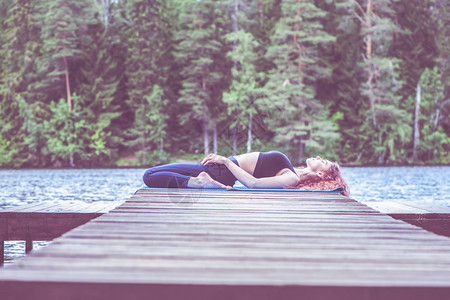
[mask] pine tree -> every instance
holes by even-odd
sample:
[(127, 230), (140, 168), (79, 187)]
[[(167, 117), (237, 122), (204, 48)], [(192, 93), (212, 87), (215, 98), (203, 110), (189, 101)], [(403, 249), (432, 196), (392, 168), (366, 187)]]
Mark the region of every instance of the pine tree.
[[(166, 103), (165, 98), (161, 91), (167, 84), (168, 69), (172, 60), (169, 43), (171, 39), (168, 33), (168, 24), (165, 2), (158, 0), (135, 0), (127, 3), (127, 10), (129, 17), (130, 26), (128, 30), (129, 38), (127, 42), (128, 46), (126, 69), (128, 84), (127, 88), (129, 97), (128, 104), (131, 110), (135, 111), (135, 118), (133, 127), (128, 133), (128, 145), (135, 147), (144, 154), (154, 149), (160, 149), (160, 153), (165, 136), (165, 121), (168, 117), (164, 107)], [(156, 126), (158, 127), (150, 130), (149, 127)], [(156, 131), (157, 135), (150, 133)]]
[[(115, 33), (111, 30), (105, 31), (103, 25), (99, 22), (89, 26), (88, 33), (82, 40), (83, 62), (78, 75), (79, 84), (79, 99), (84, 102), (79, 104), (82, 106), (84, 118), (91, 126), (93, 135), (102, 133), (108, 136), (106, 148), (116, 148), (121, 139), (117, 136), (119, 132), (113, 128), (112, 122), (122, 115), (120, 107), (120, 103), (118, 87), (123, 77), (123, 67), (118, 63), (118, 59), (114, 57), (117, 45)], [(114, 132), (114, 136), (110, 135)], [(107, 153), (106, 149), (103, 153)]]
[(50, 163), (55, 166), (78, 166), (87, 165), (88, 160), (93, 158), (93, 154), (99, 155), (99, 151), (104, 141), (105, 135), (99, 131), (95, 131), (85, 119), (83, 115), (83, 110), (80, 104), (84, 102), (79, 100), (77, 94), (72, 95), (74, 105), (71, 111), (68, 110), (66, 100), (62, 99), (50, 103), (50, 117), (43, 122), (43, 134), (46, 141), (46, 146), (45, 153), (48, 157)]
[(396, 2), (393, 6), (395, 10), (395, 18), (402, 32), (395, 34), (390, 51), (391, 54), (400, 59), (400, 77), (404, 79), (405, 83), (402, 88), (401, 92), (404, 99), (414, 95), (418, 81), (425, 68), (432, 68), (435, 64), (435, 58), (439, 56), (434, 33), (436, 29), (437, 25), (432, 16), (432, 5), (435, 0), (401, 0)]
[(444, 102), (444, 85), (442, 79), (442, 75), (436, 67), (431, 70), (427, 68), (423, 73), (418, 84), (421, 89), (420, 109), (419, 122), (420, 137), (418, 157), (425, 161), (436, 159), (443, 159), (448, 153), (450, 141), (450, 136), (445, 133), (442, 126), (442, 121), (447, 117), (442, 114), (442, 105)]
[[(229, 58), (236, 64), (232, 70), (233, 80), (229, 89), (223, 96), (223, 100), (227, 105), (229, 115), (233, 117), (233, 122), (231, 125), (235, 132), (241, 129), (240, 126), (248, 132), (247, 137), (247, 152), (251, 152), (252, 134), (252, 118), (257, 112), (254, 102), (261, 92), (257, 92), (260, 88), (259, 84), (263, 76), (262, 74), (257, 72), (255, 66), (258, 56), (255, 50), (258, 44), (250, 33), (241, 30), (228, 34), (226, 40), (231, 44), (236, 44), (233, 50), (228, 53)], [(236, 154), (236, 135), (234, 135), (233, 154)]]
[(271, 39), (271, 45), (268, 49), (266, 57), (273, 62), (274, 66), (273, 70), (269, 72), (269, 80), (265, 87), (268, 101), (263, 98), (257, 101), (265, 101), (259, 105), (275, 112), (272, 116), (272, 128), (277, 134), (276, 140), (287, 144), (292, 141), (298, 148), (298, 162), (300, 163), (303, 159), (305, 144), (312, 150), (323, 150), (322, 145), (335, 141), (338, 137), (335, 126), (327, 121), (327, 110), (315, 97), (314, 82), (319, 78), (329, 76), (331, 70), (323, 65), (317, 55), (319, 46), (334, 41), (334, 37), (324, 32), (319, 19), (326, 18), (326, 13), (315, 6), (313, 1), (284, 0), (281, 4), (281, 18), (277, 23)]
[(219, 37), (217, 30), (219, 29), (215, 21), (218, 13), (215, 9), (215, 2), (210, 0), (198, 1), (193, 1), (187, 4), (186, 10), (180, 15), (181, 23), (181, 29), (176, 36), (178, 41), (175, 54), (179, 64), (182, 66), (181, 77), (182, 75), (182, 89), (180, 92), (179, 102), (187, 107), (188, 111), (184, 113), (180, 116), (181, 123), (185, 125), (188, 121), (195, 120), (200, 126), (203, 133), (204, 154), (209, 153), (209, 134), (216, 126), (215, 116), (217, 111), (217, 105), (221, 103), (220, 99), (224, 82), (223, 55), (223, 42)]
[(147, 144), (152, 140), (152, 144), (158, 146), (152, 151), (141, 152), (139, 155), (139, 160), (141, 164), (155, 164), (165, 162), (167, 158), (164, 152), (164, 140), (166, 136), (167, 118), (169, 117), (165, 114), (161, 114), (167, 104), (168, 100), (164, 97), (164, 92), (160, 86), (154, 85), (152, 93), (148, 96), (144, 96), (145, 105), (141, 105), (135, 112), (135, 125), (129, 129), (129, 134), (136, 138), (128, 142), (128, 145), (133, 146), (139, 146), (143, 144)]
[(252, 34), (247, 31), (251, 23), (248, 17), (254, 13), (256, 1), (248, 0), (230, 0), (228, 3), (228, 9), (230, 16), (232, 32), (228, 33), (225, 38), (229, 50), (226, 57), (232, 62), (231, 79), (230, 87), (223, 93), (223, 101), (227, 107), (228, 114), (227, 127), (232, 133), (233, 156), (237, 153), (237, 139), (240, 131), (245, 129), (247, 137), (247, 152), (250, 152), (253, 140), (252, 136), (253, 116), (257, 114), (257, 109), (254, 104), (255, 99), (258, 95), (258, 90), (262, 80), (262, 74), (256, 71), (256, 61), (261, 58), (261, 54), (257, 50), (260, 46)]
[(390, 47), (392, 46), (394, 33), (402, 32), (393, 22), (395, 13), (392, 8), (392, 0), (367, 0), (362, 6), (355, 2), (355, 16), (360, 22), (365, 40), (364, 60), (360, 65), (366, 72), (366, 81), (361, 87), (361, 93), (366, 97), (369, 109), (367, 113), (367, 122), (361, 127), (367, 141), (360, 143), (360, 151), (372, 150), (365, 155), (371, 157), (375, 156), (380, 163), (406, 158), (405, 148), (409, 143), (412, 130), (411, 125), (412, 118), (406, 112), (400, 108), (401, 95), (400, 90), (403, 84), (399, 76), (399, 66), (400, 62), (397, 58), (390, 56)]
[(42, 79), (36, 87), (48, 95), (51, 100), (55, 100), (64, 97), (66, 98), (68, 110), (71, 111), (73, 107), (71, 96), (71, 64), (75, 63), (81, 56), (80, 45), (80, 37), (86, 27), (86, 23), (90, 18), (86, 10), (88, 6), (87, 1), (52, 0), (50, 1), (42, 1), (38, 7), (42, 14), (38, 19), (42, 24), (41, 35), (43, 42), (42, 49), (43, 55), (38, 61), (38, 70), (41, 75)]
[(36, 12), (34, 5), (29, 0), (21, 0), (14, 3), (8, 11), (8, 16), (3, 25), (2, 38), (3, 42), (0, 54), (2, 58), (0, 77), (0, 139), (2, 143), (3, 151), (8, 153), (2, 160), (5, 166), (20, 166), (26, 162), (30, 166), (38, 165), (41, 158), (40, 148), (42, 143), (39, 131), (39, 124), (46, 115), (45, 110), (40, 100), (41, 98), (31, 86), (36, 80), (34, 73), (36, 69), (35, 62), (40, 50), (39, 25), (34, 19)]
[[(441, 114), (444, 116), (448, 116), (439, 121), (446, 135), (450, 136), (450, 113), (450, 4), (449, 0), (435, 0), (433, 8), (435, 14), (432, 14), (433, 18), (437, 24), (435, 34), (436, 42), (439, 54), (436, 59), (442, 78), (442, 82), (444, 86), (444, 102), (441, 103)], [(447, 154), (449, 151), (449, 142), (446, 145)]]
[[(335, 147), (335, 151), (330, 151), (327, 156), (333, 157), (342, 161), (350, 161), (357, 163), (361, 157), (357, 151), (358, 145), (362, 142), (364, 134), (360, 131), (361, 126), (364, 122), (364, 117), (363, 113), (366, 109), (366, 103), (360, 100), (362, 96), (359, 88), (364, 80), (364, 74), (356, 64), (361, 60), (360, 50), (363, 46), (363, 40), (361, 34), (361, 30), (352, 14), (354, 5), (353, 1), (343, 0), (328, 2), (320, 2), (320, 7), (328, 12), (328, 17), (323, 21), (324, 29), (328, 33), (337, 37), (336, 41), (328, 47), (320, 47), (320, 53), (321, 59), (332, 68), (332, 74), (330, 77), (322, 78), (316, 81), (316, 96), (323, 105), (330, 105), (330, 114), (337, 120), (339, 127), (339, 132), (342, 138), (340, 140), (340, 147)], [(338, 152), (339, 156), (335, 157)]]
[[(450, 0), (435, 0), (434, 2), (433, 9), (434, 13), (432, 15), (437, 25), (435, 34), (436, 44), (439, 51), (439, 55), (435, 58), (438, 64), (443, 77), (443, 83), (445, 87), (445, 98), (450, 99)], [(448, 129), (447, 134), (450, 134), (450, 121), (446, 121), (448, 122)], [(449, 107), (447, 111), (450, 111)]]

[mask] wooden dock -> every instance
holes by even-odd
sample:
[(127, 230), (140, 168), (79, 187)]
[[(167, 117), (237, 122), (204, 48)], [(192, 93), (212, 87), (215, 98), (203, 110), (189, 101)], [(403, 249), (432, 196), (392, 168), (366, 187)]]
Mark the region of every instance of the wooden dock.
[(26, 253), (30, 252), (33, 247), (33, 241), (50, 241), (75, 228), (113, 209), (119, 205), (118, 203), (105, 204), (103, 203), (80, 203), (64, 204), (60, 202), (42, 202), (34, 204), (24, 205), (8, 209), (0, 209), (0, 266), (3, 265), (4, 253), (4, 241), (25, 241), (26, 245), (25, 249)]
[(367, 206), (337, 194), (316, 193), (193, 191), (189, 192), (142, 190), (119, 207), (57, 238), (50, 246), (32, 253), (17, 263), (0, 270), (0, 299), (184, 299), (259, 299), (358, 299), (447, 299), (450, 294), (450, 239), (392, 218)]
[(382, 201), (380, 202), (369, 202), (367, 205), (382, 213), (386, 214), (396, 219), (404, 221), (413, 225), (415, 225), (437, 234), (450, 237), (450, 207), (432, 205), (428, 204), (402, 202)]

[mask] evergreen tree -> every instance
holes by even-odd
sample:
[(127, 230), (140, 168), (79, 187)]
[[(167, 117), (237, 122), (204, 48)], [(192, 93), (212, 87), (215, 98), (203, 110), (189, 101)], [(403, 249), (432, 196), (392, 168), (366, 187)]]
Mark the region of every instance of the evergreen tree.
[[(434, 2), (433, 9), (434, 13), (432, 15), (437, 25), (435, 31), (434, 35), (439, 52), (438, 56), (436, 58), (438, 65), (443, 77), (444, 91), (446, 99), (450, 99), (450, 0), (435, 0)], [(447, 134), (450, 134), (450, 121), (447, 119), (448, 127)], [(450, 111), (450, 108), (447, 108), (447, 112)], [(445, 104), (450, 106), (450, 104)]]
[(358, 162), (360, 158), (359, 153), (355, 151), (363, 139), (364, 133), (361, 132), (361, 126), (364, 122), (364, 117), (363, 113), (366, 108), (365, 103), (359, 100), (362, 98), (359, 87), (364, 80), (364, 75), (357, 63), (361, 60), (360, 50), (363, 46), (363, 41), (361, 35), (361, 31), (353, 16), (353, 1), (343, 0), (329, 2), (315, 1), (320, 7), (328, 12), (329, 16), (323, 22), (325, 31), (332, 35), (337, 36), (336, 42), (329, 47), (320, 47), (320, 56), (324, 63), (332, 67), (332, 75), (329, 77), (321, 78), (316, 81), (316, 97), (320, 100), (323, 105), (330, 105), (330, 114), (332, 114), (338, 123), (339, 127), (339, 132), (341, 136), (340, 147), (336, 149), (339, 154), (339, 160), (346, 161)]
[[(120, 65), (114, 55), (116, 51), (115, 33), (111, 30), (105, 31), (101, 23), (99, 22), (89, 26), (88, 32), (82, 40), (83, 62), (80, 70), (82, 74), (78, 74), (80, 99), (85, 119), (90, 125), (93, 130), (93, 134), (102, 132), (107, 135), (107, 149), (115, 149), (122, 140), (118, 131), (111, 125), (122, 113), (119, 105), (120, 101), (118, 88), (123, 76), (123, 66)], [(110, 136), (113, 131), (114, 136)]]
[[(230, 88), (223, 96), (223, 101), (227, 104), (228, 114), (233, 117), (233, 121), (231, 125), (235, 133), (241, 127), (247, 130), (248, 134), (247, 145), (247, 152), (251, 152), (252, 134), (252, 118), (257, 112), (254, 102), (261, 92), (258, 92), (263, 75), (257, 72), (255, 66), (258, 56), (255, 50), (258, 44), (250, 33), (240, 30), (239, 31), (228, 34), (226, 39), (231, 44), (236, 44), (233, 50), (228, 53), (229, 58), (235, 63), (232, 73), (233, 79)], [(233, 150), (233, 155), (236, 155), (236, 135), (234, 135)]]
[(448, 155), (450, 147), (450, 136), (443, 131), (442, 122), (447, 116), (442, 114), (442, 105), (444, 102), (444, 85), (442, 81), (442, 76), (436, 66), (433, 70), (426, 69), (423, 73), (418, 84), (421, 88), (420, 111), (419, 122), (420, 138), (418, 156), (423, 161), (427, 161), (435, 159), (440, 159), (444, 160), (446, 155)]
[(45, 153), (48, 157), (51, 164), (55, 166), (88, 166), (91, 159), (95, 159), (106, 152), (105, 141), (108, 134), (102, 131), (101, 128), (93, 128), (86, 119), (81, 104), (82, 102), (75, 93), (72, 97), (74, 106), (71, 111), (67, 111), (67, 104), (63, 98), (58, 102), (52, 102), (49, 107), (51, 114), (49, 118), (43, 122), (43, 134), (46, 141), (46, 146)]
[[(434, 3), (434, 11), (433, 18), (437, 24), (435, 33), (436, 43), (439, 51), (439, 55), (436, 58), (439, 69), (442, 76), (442, 82), (444, 86), (444, 102), (442, 102), (440, 107), (442, 116), (444, 116), (440, 123), (446, 135), (450, 137), (450, 4), (449, 0), (436, 0)], [(447, 145), (447, 154), (448, 152), (448, 143)]]
[[(135, 112), (135, 118), (133, 127), (128, 133), (129, 140), (128, 145), (136, 147), (144, 154), (154, 149), (161, 149), (165, 136), (164, 125), (167, 118), (165, 111), (165, 98), (161, 91), (165, 86), (167, 81), (167, 71), (171, 61), (169, 29), (165, 2), (160, 0), (136, 0), (127, 2), (127, 9), (130, 25), (128, 32), (129, 33), (126, 72), (128, 83), (128, 93), (129, 97), (128, 104), (131, 110)], [(150, 134), (148, 127), (155, 125), (159, 127), (154, 129), (159, 134)]]
[(360, 65), (366, 72), (366, 81), (361, 87), (361, 92), (367, 99), (368, 110), (366, 115), (367, 121), (361, 128), (367, 141), (360, 143), (358, 151), (365, 154), (367, 158), (373, 157), (377, 159), (379, 163), (401, 159), (405, 159), (407, 154), (405, 150), (410, 141), (412, 118), (400, 106), (401, 97), (400, 90), (403, 84), (399, 76), (399, 60), (390, 55), (390, 48), (393, 42), (392, 38), (396, 32), (400, 32), (399, 28), (393, 23), (394, 13), (391, 0), (366, 0), (362, 6), (355, 1), (355, 15), (360, 21), (365, 39), (364, 61)]
[(39, 124), (46, 115), (45, 110), (40, 102), (40, 95), (32, 89), (32, 85), (36, 80), (35, 74), (36, 66), (35, 62), (40, 50), (39, 25), (35, 20), (36, 10), (33, 4), (27, 0), (15, 1), (8, 11), (8, 16), (3, 25), (2, 38), (3, 42), (0, 54), (2, 58), (0, 77), (0, 136), (2, 151), (8, 153), (2, 160), (3, 165), (10, 166), (20, 166), (25, 162), (32, 166), (39, 163), (41, 157), (40, 148), (41, 142), (39, 130)]
[(140, 106), (135, 113), (135, 125), (129, 129), (129, 134), (135, 137), (135, 139), (127, 143), (131, 146), (138, 146), (147, 144), (150, 141), (159, 148), (146, 152), (141, 152), (139, 155), (139, 162), (142, 164), (155, 164), (165, 162), (168, 158), (164, 152), (164, 139), (166, 136), (166, 129), (167, 125), (166, 121), (168, 117), (166, 114), (161, 114), (168, 102), (161, 87), (156, 84), (153, 88), (152, 94), (148, 96), (144, 96), (145, 105)]
[(71, 65), (76, 63), (79, 59), (81, 55), (80, 44), (80, 38), (86, 28), (86, 23), (91, 17), (88, 13), (87, 8), (89, 7), (86, 1), (53, 0), (49, 1), (43, 1), (38, 5), (41, 15), (37, 20), (42, 23), (41, 36), (43, 42), (42, 47), (42, 56), (38, 61), (38, 70), (42, 79), (35, 87), (47, 94), (50, 100), (55, 100), (64, 97), (66, 98), (68, 110), (71, 111), (73, 106), (71, 98)]
[(215, 116), (217, 111), (217, 105), (222, 102), (220, 100), (224, 83), (224, 73), (223, 62), (225, 61), (223, 53), (224, 42), (220, 39), (217, 31), (220, 27), (215, 23), (217, 16), (218, 18), (215, 3), (209, 0), (201, 1), (200, 2), (192, 0), (181, 15), (181, 29), (176, 35), (178, 43), (175, 54), (179, 64), (182, 66), (181, 77), (182, 75), (182, 89), (180, 93), (179, 103), (187, 106), (188, 110), (179, 117), (182, 124), (186, 124), (191, 120), (195, 120), (201, 128), (203, 133), (204, 153), (209, 153), (209, 134), (216, 126)]
[(274, 68), (269, 73), (269, 80), (265, 87), (266, 94), (269, 101), (260, 99), (258, 104), (267, 109), (276, 112), (272, 117), (272, 129), (277, 133), (276, 140), (285, 143), (293, 142), (298, 148), (298, 162), (303, 161), (305, 144), (312, 151), (318, 151), (323, 150), (322, 146), (327, 143), (331, 143), (339, 137), (334, 124), (327, 120), (328, 115), (327, 110), (315, 97), (314, 84), (317, 78), (325, 77), (330, 75), (330, 69), (323, 65), (317, 55), (319, 46), (334, 41), (334, 37), (324, 32), (320, 20), (326, 17), (326, 13), (315, 6), (313, 1), (304, 1), (284, 0), (281, 4), (281, 18), (277, 23), (271, 39), (271, 45), (268, 49), (266, 57), (273, 62)]
[[(10, 9), (10, 7), (14, 5), (14, 2), (9, 0), (0, 0), (0, 38), (1, 38), (3, 29), (4, 29), (4, 23), (6, 20), (8, 16), (8, 13)], [(1, 61), (1, 56), (0, 58), (0, 63)]]
[(432, 5), (435, 0), (401, 0), (396, 2), (393, 6), (395, 10), (395, 18), (402, 32), (395, 34), (390, 50), (390, 54), (400, 59), (400, 69), (399, 67), (400, 76), (405, 82), (401, 91), (402, 97), (405, 99), (415, 94), (416, 86), (419, 79), (425, 68), (432, 68), (435, 64), (435, 58), (439, 56), (435, 40), (436, 23), (431, 16), (432, 14)]

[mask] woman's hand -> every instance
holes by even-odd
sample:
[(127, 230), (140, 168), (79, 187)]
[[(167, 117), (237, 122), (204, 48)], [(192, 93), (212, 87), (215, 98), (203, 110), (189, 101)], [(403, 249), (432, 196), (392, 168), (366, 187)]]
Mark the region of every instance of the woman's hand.
[(210, 153), (202, 162), (203, 165), (206, 165), (210, 163), (224, 164), (227, 162), (228, 158), (216, 154)]

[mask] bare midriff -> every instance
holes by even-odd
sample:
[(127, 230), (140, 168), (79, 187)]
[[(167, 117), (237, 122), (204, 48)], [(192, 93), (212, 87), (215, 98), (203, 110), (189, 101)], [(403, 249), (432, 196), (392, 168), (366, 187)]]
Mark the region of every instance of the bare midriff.
[(247, 153), (234, 156), (238, 163), (241, 168), (248, 173), (252, 174), (253, 175), (258, 159), (259, 155), (260, 152), (250, 152), (252, 153)]
[[(233, 156), (237, 161), (240, 167), (247, 172), (253, 175), (256, 165), (257, 164), (260, 152), (252, 152), (250, 153), (246, 153), (238, 155)], [(281, 170), (275, 175), (277, 176), (281, 175), (287, 172), (291, 172), (290, 168), (285, 168)]]

